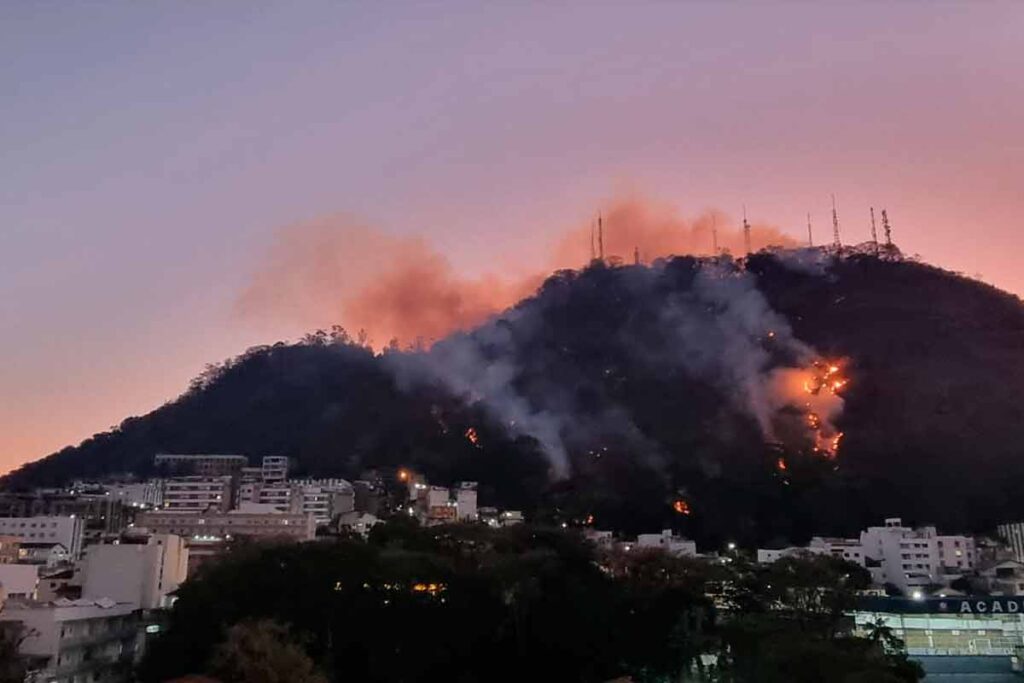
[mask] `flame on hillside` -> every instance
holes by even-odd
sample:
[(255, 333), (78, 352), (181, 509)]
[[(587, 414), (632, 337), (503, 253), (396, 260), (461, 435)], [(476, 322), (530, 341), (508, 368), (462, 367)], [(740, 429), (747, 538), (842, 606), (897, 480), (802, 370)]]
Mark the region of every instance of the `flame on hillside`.
[[(816, 359), (803, 368), (792, 368), (776, 372), (776, 394), (780, 403), (798, 412), (808, 439), (814, 452), (827, 458), (835, 459), (844, 434), (835, 426), (834, 421), (842, 411), (843, 401), (841, 393), (850, 381), (844, 373), (844, 362), (840, 360)], [(786, 461), (780, 458), (776, 464), (779, 471), (787, 470)]]

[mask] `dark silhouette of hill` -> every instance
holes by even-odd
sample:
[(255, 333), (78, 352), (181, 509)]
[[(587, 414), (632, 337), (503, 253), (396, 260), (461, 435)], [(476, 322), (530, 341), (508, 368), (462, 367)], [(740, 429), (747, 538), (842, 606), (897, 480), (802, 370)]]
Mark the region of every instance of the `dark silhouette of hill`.
[[(921, 263), (854, 253), (836, 261), (815, 250), (754, 254), (739, 268), (729, 259), (672, 258), (646, 267), (601, 265), (553, 274), (536, 295), (481, 328), (443, 341), (428, 353), (389, 351), (377, 356), (339, 332), (310, 335), (303, 343), (255, 348), (221, 366), (210, 366), (179, 399), (7, 475), (6, 487), (22, 488), (122, 472), (148, 474), (156, 452), (220, 452), (291, 455), (306, 475), (355, 477), (367, 468), (414, 467), (436, 481), (477, 480), (483, 504), (521, 508), (543, 519), (635, 531), (672, 526), (704, 543), (798, 541), (813, 533), (847, 534), (889, 515), (954, 530), (987, 530), (1000, 521), (1024, 517), (1024, 409), (1018, 396), (1024, 385), (1024, 308), (1019, 299), (989, 286)], [(792, 426), (804, 418), (769, 396), (774, 370), (806, 364), (808, 349), (828, 359), (843, 359), (845, 408), (835, 423), (845, 434), (835, 461), (822, 456)]]

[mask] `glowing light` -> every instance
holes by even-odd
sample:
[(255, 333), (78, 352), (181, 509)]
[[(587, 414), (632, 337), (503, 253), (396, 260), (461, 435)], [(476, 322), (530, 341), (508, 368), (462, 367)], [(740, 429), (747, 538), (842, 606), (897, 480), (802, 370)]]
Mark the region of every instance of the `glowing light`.
[(782, 471), (786, 471), (788, 468), (787, 464), (784, 458), (780, 457), (777, 461), (776, 465), (778, 470)]
[(481, 446), (478, 434), (474, 427), (469, 427), (465, 432), (464, 437), (472, 444), (477, 448), (481, 448)]
[(678, 499), (673, 502), (672, 506), (674, 511), (679, 514), (686, 515), (690, 515), (692, 511), (687, 501), (683, 499)]
[(401, 469), (398, 472), (398, 476), (399, 480), (405, 482), (409, 480), (410, 476), (409, 470)]

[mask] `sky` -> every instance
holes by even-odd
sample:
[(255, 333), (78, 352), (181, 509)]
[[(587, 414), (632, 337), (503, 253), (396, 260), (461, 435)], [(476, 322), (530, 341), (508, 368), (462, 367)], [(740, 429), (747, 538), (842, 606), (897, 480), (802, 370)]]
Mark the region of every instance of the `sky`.
[(745, 207), (751, 219), (802, 239), (808, 211), (822, 241), (830, 234), (830, 194), (835, 194), (845, 241), (868, 239), (870, 206), (887, 208), (902, 251), (1017, 293), (1024, 293), (1019, 217), (1024, 214), (1024, 77), (1021, 72), (1024, 2), (801, 2), (305, 3), (55, 2), (3, 3), (0, 12), (0, 473), (85, 438), (178, 396), (205, 364), (333, 322), (334, 309), (302, 319), (242, 310), (246, 292), (275, 274), (276, 253), (311, 234), (297, 227), (333, 221), (366, 225), (381, 239), (427, 248), (453, 272), (470, 279), (549, 268), (558, 239), (624, 197), (648, 201), (684, 217), (714, 210), (733, 223)]

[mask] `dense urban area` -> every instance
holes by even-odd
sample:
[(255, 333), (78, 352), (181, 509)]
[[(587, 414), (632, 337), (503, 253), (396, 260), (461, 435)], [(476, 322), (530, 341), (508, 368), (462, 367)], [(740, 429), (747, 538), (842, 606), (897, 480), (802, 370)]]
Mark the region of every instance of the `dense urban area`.
[[(538, 526), (517, 510), (498, 509), (479, 499), (475, 482), (433, 483), (409, 468), (368, 472), (359, 480), (294, 478), (287, 457), (249, 458), (243, 455), (157, 454), (154, 478), (76, 482), (69, 487), (0, 494), (0, 575), (4, 663), (0, 679), (57, 682), (198, 680), (181, 677), (203, 674), (220, 681), (323, 680), (558, 680), (855, 681), (916, 681), (939, 655), (999, 655), (1015, 663), (1024, 648), (1024, 522), (1009, 520), (987, 536), (956, 534), (886, 518), (852, 538), (813, 537), (804, 546), (703, 548), (668, 528), (630, 536), (596, 526), (591, 519)], [(679, 517), (690, 515), (687, 503), (678, 500)]]

